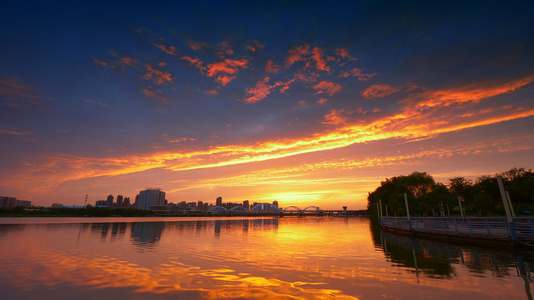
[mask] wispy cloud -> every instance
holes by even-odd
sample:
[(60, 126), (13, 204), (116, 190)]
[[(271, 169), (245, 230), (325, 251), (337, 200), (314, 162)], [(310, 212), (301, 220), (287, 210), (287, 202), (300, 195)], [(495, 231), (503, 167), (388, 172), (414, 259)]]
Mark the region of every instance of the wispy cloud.
[(205, 42), (198, 42), (188, 41), (187, 43), (191, 49), (192, 49), (197, 51), (202, 49), (203, 48), (208, 46), (209, 45)]
[(318, 47), (314, 47), (312, 52), (312, 56), (315, 61), (317, 70), (328, 72), (330, 72), (330, 66), (329, 68), (326, 64), (326, 60), (324, 59), (324, 55), (323, 51), (319, 48)]
[(340, 92), (342, 90), (342, 86), (339, 84), (326, 80), (320, 82), (313, 86), (313, 89), (317, 90), (317, 91), (314, 95), (322, 94), (325, 93), (330, 95), (331, 96), (336, 93)]
[(164, 45), (153, 43), (154, 47), (155, 46), (164, 52), (170, 55), (175, 55), (177, 50), (175, 46), (168, 46), (168, 47)]
[(353, 61), (357, 60), (357, 58), (351, 57), (349, 53), (346, 49), (342, 48), (338, 48), (337, 50), (336, 48), (336, 54), (339, 56), (344, 59), (349, 59), (347, 60)]
[(43, 104), (37, 91), (37, 90), (26, 83), (22, 80), (16, 77), (2, 77), (0, 80), (0, 93), (3, 97), (0, 98), (0, 105), (19, 109), (27, 107), (41, 106)]
[(394, 87), (390, 85), (386, 84), (375, 84), (365, 90), (362, 94), (365, 97), (370, 98), (381, 97), (385, 97), (397, 92), (401, 90), (403, 88), (401, 87)]
[(288, 68), (296, 62), (301, 61), (305, 61), (306, 57), (305, 56), (309, 54), (309, 45), (301, 45), (303, 46), (298, 46), (293, 48), (289, 50), (289, 54), (286, 58), (286, 66), (284, 67)]
[(4, 128), (0, 128), (0, 134), (11, 135), (15, 135), (20, 136), (27, 135), (30, 133), (21, 131), (16, 131), (8, 130)]
[(362, 73), (364, 72), (360, 69), (358, 68), (354, 68), (348, 71), (343, 72), (338, 76), (341, 77), (345, 78), (352, 77), (356, 77), (361, 81), (367, 81), (372, 78), (376, 75), (376, 73), (368, 74)]
[(145, 79), (150, 80), (159, 85), (166, 83), (172, 83), (174, 82), (171, 76), (171, 74), (165, 71), (162, 71), (154, 69), (151, 65), (145, 65), (146, 68), (148, 72), (143, 76)]
[(258, 82), (254, 88), (250, 88), (246, 90), (247, 96), (242, 100), (246, 103), (255, 103), (264, 99), (271, 93), (274, 88), (280, 87), (280, 93), (284, 93), (288, 89), (290, 85), (295, 80), (291, 80), (284, 82), (280, 81), (270, 85), (266, 84), (270, 81), (270, 77), (265, 77), (263, 80)]
[(266, 64), (266, 72), (269, 73), (277, 73), (281, 70), (281, 66), (274, 64), (272, 60), (269, 59)]

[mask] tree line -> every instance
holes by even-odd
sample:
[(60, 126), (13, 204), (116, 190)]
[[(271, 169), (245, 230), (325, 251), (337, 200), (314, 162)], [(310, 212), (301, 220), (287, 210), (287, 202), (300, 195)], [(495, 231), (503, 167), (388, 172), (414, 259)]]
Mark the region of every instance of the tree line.
[(502, 200), (496, 176), (502, 176), (504, 187), (508, 191), (517, 216), (534, 214), (534, 173), (531, 169), (527, 170), (523, 168), (514, 168), (507, 171), (495, 174), (494, 176), (484, 175), (473, 180), (462, 177), (449, 178), (445, 184), (436, 182), (433, 177), (425, 172), (414, 172), (408, 175), (386, 178), (375, 191), (368, 193), (368, 212), (372, 215), (377, 215), (377, 204), (381, 199), (383, 215), (396, 216), (406, 216), (404, 196), (406, 192), (411, 216), (427, 216), (460, 215), (460, 202), (465, 214), (473, 216), (494, 215), (505, 215), (505, 210)]

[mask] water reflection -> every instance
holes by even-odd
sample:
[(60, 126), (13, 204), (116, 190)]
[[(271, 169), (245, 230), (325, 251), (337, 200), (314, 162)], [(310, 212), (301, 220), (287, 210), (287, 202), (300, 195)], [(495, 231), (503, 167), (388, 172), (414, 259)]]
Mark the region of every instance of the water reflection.
[(508, 250), (470, 246), (446, 243), (433, 240), (412, 238), (408, 236), (395, 234), (384, 231), (374, 226), (372, 232), (375, 246), (383, 251), (387, 260), (399, 266), (407, 268), (418, 276), (420, 272), (432, 278), (447, 279), (460, 276), (456, 267), (463, 266), (471, 273), (481, 276), (490, 273), (492, 277), (503, 278), (516, 275), (524, 280), (526, 299), (532, 299), (530, 287), (532, 282), (531, 271), (534, 261), (531, 252), (509, 248)]
[(358, 299), (392, 298), (401, 299), (449, 299), (453, 297), (475, 299), (530, 299), (531, 257), (511, 252), (502, 252), (470, 247), (463, 247), (382, 233), (366, 219), (350, 218), (306, 218), (186, 219), (158, 219), (147, 223), (142, 219), (130, 219), (126, 222), (0, 225), (0, 293), (3, 299), (70, 299), (74, 293), (78, 299), (113, 298), (190, 299), (323, 299), (327, 298)]

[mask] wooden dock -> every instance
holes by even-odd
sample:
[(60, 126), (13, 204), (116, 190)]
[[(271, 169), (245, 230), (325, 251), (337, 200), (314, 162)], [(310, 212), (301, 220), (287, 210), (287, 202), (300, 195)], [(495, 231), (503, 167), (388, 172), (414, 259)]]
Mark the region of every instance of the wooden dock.
[(534, 218), (524, 217), (514, 218), (512, 222), (508, 222), (507, 217), (401, 217), (384, 217), (379, 219), (381, 227), (385, 230), (400, 233), (427, 236), (433, 236), (444, 239), (463, 239), (478, 240), (482, 242), (493, 242), (534, 245)]

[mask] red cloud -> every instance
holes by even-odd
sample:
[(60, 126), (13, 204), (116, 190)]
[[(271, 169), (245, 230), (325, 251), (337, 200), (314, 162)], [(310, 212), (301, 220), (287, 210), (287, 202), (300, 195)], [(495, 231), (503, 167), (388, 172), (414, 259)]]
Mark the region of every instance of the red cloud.
[(102, 61), (95, 58), (93, 61), (95, 61), (93, 62), (102, 66), (106, 66), (109, 64), (106, 62)]
[(395, 87), (385, 84), (375, 84), (366, 89), (362, 94), (364, 96), (368, 98), (381, 97), (389, 96), (390, 95), (401, 90), (403, 88), (399, 87)]
[(153, 69), (151, 65), (146, 65), (146, 67), (148, 71), (144, 76), (145, 79), (150, 80), (159, 85), (165, 83), (172, 83), (173, 81), (170, 73)]
[(155, 92), (148, 89), (142, 89), (141, 91), (145, 96), (153, 98), (160, 100), (165, 103), (169, 103), (168, 98), (161, 95), (161, 91), (160, 90), (156, 90)]
[(354, 112), (343, 109), (338, 110), (332, 109), (328, 114), (324, 116), (324, 120), (322, 123), (326, 125), (332, 125), (345, 124), (348, 119), (348, 115), (352, 114)]
[(272, 60), (269, 59), (266, 64), (266, 69), (267, 73), (276, 73), (282, 68), (279, 66), (274, 64)]
[(187, 42), (191, 49), (196, 50), (200, 50), (205, 47), (209, 45), (208, 44), (204, 42), (195, 42), (189, 41)]
[(211, 64), (210, 63), (207, 67), (208, 69), (207, 76), (212, 77), (219, 73), (234, 74), (238, 72), (240, 68), (246, 68), (248, 63), (248, 60), (244, 59), (238, 60), (229, 59), (225, 59), (224, 61)]
[(336, 93), (340, 91), (341, 91), (342, 87), (341, 85), (330, 81), (322, 81), (312, 87), (313, 89), (318, 90), (314, 95), (325, 93), (327, 93), (331, 96)]
[(201, 70), (205, 70), (207, 68), (202, 65), (203, 64), (202, 61), (201, 62), (199, 58), (196, 58), (194, 59), (188, 56), (185, 56), (181, 58), (188, 61), (189, 61), (191, 65), (195, 65), (195, 67)]
[(246, 48), (253, 52), (257, 51), (256, 50), (253, 46), (247, 45), (245, 45)]
[(303, 61), (306, 59), (302, 56), (309, 54), (309, 45), (304, 45), (302, 46), (298, 46), (290, 50), (289, 51), (289, 55), (286, 59), (286, 68), (290, 67), (292, 64), (298, 61)]
[(264, 45), (255, 40), (253, 40), (253, 42), (254, 44), (257, 49), (261, 49), (265, 46)]
[(284, 93), (288, 89), (290, 84), (294, 81), (294, 79), (286, 82), (277, 82), (273, 85), (267, 85), (270, 79), (269, 77), (265, 77), (263, 80), (258, 82), (254, 88), (247, 89), (247, 94), (251, 96), (244, 99), (244, 102), (249, 103), (255, 103), (264, 99), (270, 94), (272, 89), (277, 87), (282, 86), (280, 89), (280, 93)]
[(167, 54), (174, 55), (176, 52), (176, 47), (173, 46), (167, 47), (163, 45), (159, 45), (154, 43), (152, 44), (157, 47), (161, 50), (167, 53)]
[(329, 101), (328, 99), (322, 98), (316, 102), (321, 105), (322, 105)]
[(313, 50), (312, 57), (315, 61), (317, 70), (323, 71), (330, 72), (330, 68), (326, 65), (326, 62), (323, 57), (323, 52), (320, 48), (316, 47), (314, 47)]
[(351, 70), (343, 73), (338, 77), (345, 77), (343, 78), (352, 77), (359, 77), (357, 78), (361, 81), (367, 81), (376, 75), (376, 73), (370, 74), (366, 74), (362, 73), (362, 70), (357, 68), (355, 68)]
[(222, 53), (229, 55), (233, 55), (234, 53), (235, 52), (232, 50), (230, 45), (227, 41), (223, 41), (218, 45)]
[(216, 90), (211, 90), (207, 91), (204, 91), (204, 94), (209, 95), (217, 95), (218, 93), (218, 91)]
[(134, 62), (135, 64), (135, 60), (133, 58), (129, 57), (121, 57), (120, 59), (122, 63), (127, 64), (125, 65), (131, 66)]
[(336, 48), (336, 54), (342, 58), (346, 58), (352, 61), (357, 60), (357, 58), (355, 58), (351, 57), (347, 50), (342, 48), (338, 48), (337, 50)]
[(220, 75), (214, 80), (217, 82), (218, 82), (224, 86), (225, 86), (230, 82), (236, 78), (235, 76), (221, 75)]

